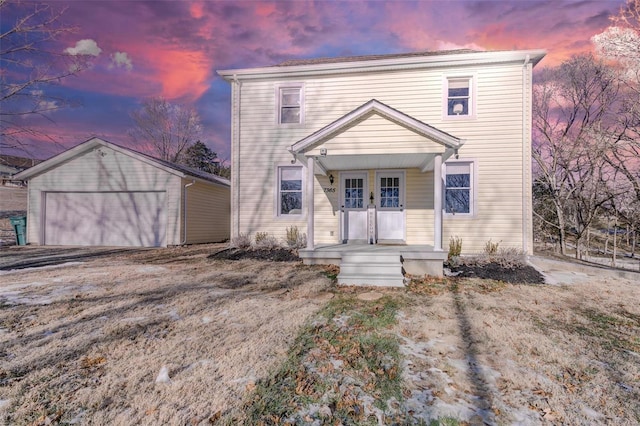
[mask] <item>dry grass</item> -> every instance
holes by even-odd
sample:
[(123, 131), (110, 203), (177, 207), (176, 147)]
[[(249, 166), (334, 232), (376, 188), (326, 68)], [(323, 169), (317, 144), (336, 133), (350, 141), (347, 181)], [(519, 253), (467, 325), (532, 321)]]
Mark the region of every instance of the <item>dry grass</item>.
[[(518, 285), (479, 279), (417, 279), (407, 290), (384, 290), (381, 301), (363, 302), (356, 297), (370, 289), (342, 288), (330, 303), (330, 278), (338, 271), (282, 262), (207, 260), (212, 246), (149, 251), (95, 260), (84, 264), (0, 275), (0, 424), (78, 423), (83, 424), (209, 424), (232, 417), (271, 424), (315, 420), (329, 424), (438, 424), (601, 424), (634, 425), (640, 423), (640, 284), (603, 277), (570, 286)], [(387, 394), (377, 379), (390, 372), (402, 380), (400, 389)], [(379, 351), (367, 349), (372, 335), (397, 342)], [(394, 361), (374, 356), (373, 362), (386, 361), (382, 370), (360, 356), (392, 351)], [(171, 381), (155, 383), (163, 366)], [(280, 383), (291, 383), (291, 398), (281, 391)]]
[(403, 313), (398, 332), (404, 339), (401, 349), (405, 355), (405, 382), (408, 386), (407, 405), (414, 413), (414, 418), (425, 420), (450, 417), (462, 421), (504, 424), (607, 424), (636, 425), (640, 420), (640, 285), (626, 281), (596, 278), (585, 284), (566, 286), (488, 285), (486, 280), (462, 280), (453, 286), (451, 281), (425, 283), (417, 289), (431, 289), (416, 295)]
[[(237, 404), (258, 379), (280, 363), (302, 324), (324, 305), (329, 281), (321, 271), (296, 264), (249, 261), (228, 262), (207, 260), (206, 255), (186, 256), (179, 262), (172, 262), (177, 249), (168, 249), (168, 257), (158, 250), (116, 261), (96, 261), (83, 265), (1, 275), (3, 302), (0, 309), (0, 343), (2, 348), (0, 374), (0, 417), (5, 424), (36, 424), (61, 421), (100, 424), (198, 424)], [(162, 366), (167, 368), (171, 382), (155, 383)]]

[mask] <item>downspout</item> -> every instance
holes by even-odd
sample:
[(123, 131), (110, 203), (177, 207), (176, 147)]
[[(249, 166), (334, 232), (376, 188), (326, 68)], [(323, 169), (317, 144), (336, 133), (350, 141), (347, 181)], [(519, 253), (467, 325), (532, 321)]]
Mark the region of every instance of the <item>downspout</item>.
[(192, 182), (184, 185), (183, 192), (183, 240), (180, 245), (185, 245), (187, 242), (187, 188), (195, 184), (195, 180), (192, 180)]
[(531, 131), (529, 125), (531, 118), (531, 105), (529, 93), (530, 93), (528, 73), (528, 69), (530, 61), (530, 55), (526, 55), (523, 65), (522, 78), (522, 88), (523, 92), (522, 99), (522, 183), (523, 196), (522, 217), (522, 225), (523, 251), (527, 256), (529, 253), (528, 241), (529, 231), (529, 203), (532, 203), (531, 196), (531, 184), (530, 180), (531, 174)]
[(232, 96), (232, 137), (231, 143), (232, 147), (231, 180), (231, 193), (232, 197), (231, 202), (231, 239), (238, 237), (240, 233), (239, 212), (240, 159), (240, 127), (241, 90), (242, 84), (239, 80), (236, 73), (233, 75)]

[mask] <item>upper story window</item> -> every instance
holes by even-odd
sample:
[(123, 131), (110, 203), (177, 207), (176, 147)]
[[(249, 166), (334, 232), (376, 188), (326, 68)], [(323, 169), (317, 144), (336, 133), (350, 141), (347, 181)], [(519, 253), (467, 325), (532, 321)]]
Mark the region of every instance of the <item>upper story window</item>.
[(446, 103), (445, 108), (446, 112), (446, 116), (451, 118), (458, 117), (469, 117), (474, 115), (474, 84), (472, 77), (451, 77), (446, 79)]
[(278, 124), (300, 124), (304, 122), (303, 112), (304, 94), (302, 85), (293, 85), (289, 86), (280, 86), (278, 89)]
[(446, 214), (471, 216), (475, 214), (475, 190), (477, 185), (476, 180), (475, 165), (475, 161), (460, 161), (457, 160), (445, 163), (444, 182), (445, 199), (444, 206)]

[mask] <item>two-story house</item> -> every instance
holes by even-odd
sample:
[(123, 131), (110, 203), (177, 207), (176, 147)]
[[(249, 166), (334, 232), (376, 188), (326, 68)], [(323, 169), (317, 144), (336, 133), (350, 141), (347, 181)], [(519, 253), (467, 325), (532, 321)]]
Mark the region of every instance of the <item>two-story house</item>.
[(296, 226), (307, 235), (307, 248), (299, 252), (305, 263), (333, 263), (341, 265), (340, 282), (346, 284), (402, 285), (402, 268), (411, 273), (441, 274), (450, 237), (460, 237), (464, 254), (481, 252), (488, 240), (532, 253), (531, 140), (532, 68), (546, 55), (544, 50), (485, 51), (447, 51), (287, 61), (276, 66), (218, 71), (232, 86), (232, 207), (231, 236), (264, 232), (283, 239), (288, 227)]

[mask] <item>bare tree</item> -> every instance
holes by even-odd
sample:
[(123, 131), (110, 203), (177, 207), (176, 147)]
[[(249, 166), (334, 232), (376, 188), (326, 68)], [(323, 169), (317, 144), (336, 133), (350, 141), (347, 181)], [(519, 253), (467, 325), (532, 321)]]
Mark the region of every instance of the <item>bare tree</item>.
[(37, 135), (48, 137), (31, 128), (24, 118), (29, 115), (39, 115), (50, 119), (46, 114), (68, 105), (68, 100), (52, 95), (48, 88), (66, 78), (77, 74), (88, 67), (88, 60), (92, 53), (63, 51), (55, 42), (62, 36), (76, 31), (76, 28), (65, 24), (62, 19), (65, 9), (57, 10), (46, 4), (27, 2), (0, 0), (0, 15), (3, 21), (0, 37), (0, 148), (15, 148), (26, 149), (25, 137)]
[(130, 114), (136, 126), (130, 130), (130, 135), (138, 145), (147, 145), (154, 150), (158, 157), (167, 161), (178, 163), (182, 160), (186, 149), (193, 144), (200, 138), (202, 131), (199, 115), (194, 109), (172, 104), (163, 98), (154, 98), (144, 102), (142, 108)]
[(618, 75), (622, 96), (621, 107), (618, 112), (618, 127), (609, 135), (610, 145), (607, 150), (607, 159), (610, 166), (619, 174), (617, 186), (626, 188), (619, 200), (616, 200), (616, 215), (621, 214), (629, 226), (634, 230), (640, 228), (637, 211), (640, 204), (640, 0), (627, 0), (625, 6), (621, 8), (619, 14), (611, 18), (612, 25), (602, 33), (591, 38), (596, 47), (596, 51), (602, 58), (615, 61), (620, 71)]
[(535, 212), (538, 220), (546, 220), (547, 225), (556, 227), (562, 254), (566, 254), (567, 232), (572, 231), (576, 239), (576, 256), (580, 257), (580, 243), (588, 228), (609, 196), (605, 190), (610, 175), (605, 168), (608, 163), (604, 160), (609, 133), (603, 130), (614, 125), (613, 112), (618, 103), (618, 82), (612, 69), (591, 55), (575, 56), (556, 68), (543, 70), (534, 86), (534, 107), (533, 111), (534, 139), (533, 155), (538, 193), (544, 194), (555, 214), (555, 220), (550, 222), (548, 212)]

